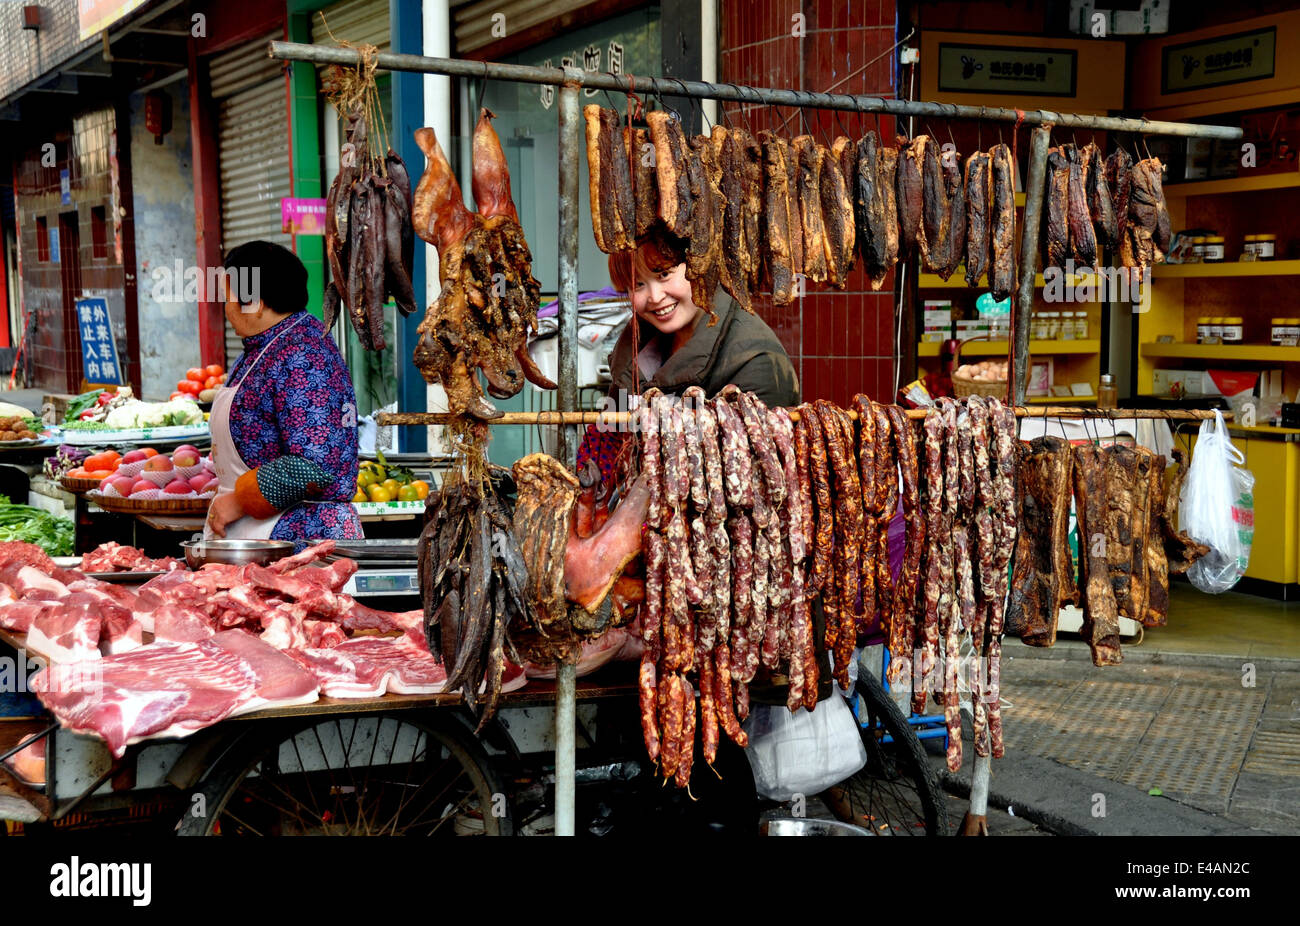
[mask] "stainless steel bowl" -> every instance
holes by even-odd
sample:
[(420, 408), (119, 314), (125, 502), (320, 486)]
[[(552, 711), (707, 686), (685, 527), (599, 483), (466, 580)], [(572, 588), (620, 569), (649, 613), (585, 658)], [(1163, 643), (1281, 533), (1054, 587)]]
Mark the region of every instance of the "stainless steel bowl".
[(870, 836), (874, 834), (862, 827), (837, 821), (802, 818), (774, 818), (765, 822), (761, 828), (764, 835), (771, 836)]
[(264, 565), (292, 554), (295, 546), (292, 542), (271, 540), (229, 540), (218, 539), (203, 541), (189, 541), (182, 543), (187, 564), (194, 569), (209, 563), (239, 565), (253, 563)]

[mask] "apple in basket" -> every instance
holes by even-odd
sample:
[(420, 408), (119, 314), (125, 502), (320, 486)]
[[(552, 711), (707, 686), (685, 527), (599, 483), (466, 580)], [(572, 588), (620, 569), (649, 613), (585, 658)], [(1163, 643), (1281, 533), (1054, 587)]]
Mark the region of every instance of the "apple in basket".
[(152, 472), (168, 472), (174, 469), (174, 465), (171, 459), (161, 453), (148, 459), (145, 465), (144, 470)]
[[(118, 477), (106, 481), (111, 483), (113, 487), (121, 497), (128, 497), (131, 493), (134, 487), (135, 481), (127, 477)], [(101, 486), (101, 492), (105, 488)]]
[(187, 495), (192, 494), (194, 490), (187, 480), (178, 478), (166, 486), (163, 490), (165, 494), (182, 495)]
[(132, 450), (123, 456), (120, 462), (124, 464), (129, 464), (149, 459), (143, 450)]
[(214, 481), (214, 477), (207, 473), (200, 473), (188, 479), (188, 483), (194, 492), (199, 493), (203, 492), (209, 483)]
[(175, 449), (172, 455), (174, 461), (176, 456), (182, 454), (182, 453), (189, 454), (197, 458), (201, 457), (201, 454), (197, 448), (192, 445), (182, 444)]
[(143, 479), (139, 479), (133, 483), (129, 494), (135, 494), (152, 491), (157, 491), (159, 487), (155, 483)]

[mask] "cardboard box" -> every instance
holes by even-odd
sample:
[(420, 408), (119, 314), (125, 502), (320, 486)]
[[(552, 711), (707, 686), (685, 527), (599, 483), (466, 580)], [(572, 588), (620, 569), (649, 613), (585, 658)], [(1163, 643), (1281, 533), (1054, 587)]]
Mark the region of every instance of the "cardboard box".
[(1153, 373), (1153, 394), (1161, 396), (1172, 396), (1175, 392), (1175, 384), (1178, 385), (1180, 393), (1184, 395), (1206, 395), (1204, 381), (1205, 371), (1173, 369), (1155, 369)]

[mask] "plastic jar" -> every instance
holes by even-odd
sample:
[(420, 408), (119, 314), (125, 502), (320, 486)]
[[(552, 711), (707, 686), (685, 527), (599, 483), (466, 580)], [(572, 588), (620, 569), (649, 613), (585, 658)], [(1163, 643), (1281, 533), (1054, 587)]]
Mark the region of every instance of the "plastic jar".
[(1039, 312), (1033, 314), (1031, 321), (1031, 335), (1034, 340), (1047, 340), (1049, 336), (1048, 331), (1048, 321), (1046, 317), (1046, 313)]
[(1254, 251), (1256, 260), (1271, 260), (1275, 258), (1276, 239), (1276, 235), (1270, 234), (1259, 234), (1254, 236)]
[(1244, 319), (1241, 317), (1226, 317), (1222, 319), (1223, 324), (1221, 337), (1224, 344), (1241, 344), (1244, 340)]
[(1197, 336), (1197, 343), (1207, 343), (1207, 340), (1212, 337), (1212, 326), (1210, 317), (1203, 316), (1198, 318), (1196, 330)]
[(1202, 254), (1202, 262), (1223, 262), (1225, 259), (1225, 239), (1221, 236), (1210, 236), (1205, 239)]
[(1086, 340), (1089, 335), (1089, 320), (1087, 311), (1077, 311), (1074, 316), (1074, 338), (1077, 340)]
[(1223, 317), (1211, 317), (1210, 322), (1209, 337), (1213, 343), (1219, 343), (1222, 337), (1224, 322)]
[(1202, 261), (1204, 257), (1206, 237), (1201, 236), (1191, 238), (1192, 246), (1187, 256), (1187, 261), (1193, 263), (1197, 263)]
[(1056, 340), (1060, 338), (1061, 334), (1060, 320), (1061, 312), (1046, 312), (1044, 315), (1046, 319), (1046, 333), (1045, 338), (1048, 340)]
[(1300, 319), (1294, 318), (1281, 317), (1272, 319), (1271, 336), (1271, 343), (1276, 346), (1297, 346), (1300, 342)]

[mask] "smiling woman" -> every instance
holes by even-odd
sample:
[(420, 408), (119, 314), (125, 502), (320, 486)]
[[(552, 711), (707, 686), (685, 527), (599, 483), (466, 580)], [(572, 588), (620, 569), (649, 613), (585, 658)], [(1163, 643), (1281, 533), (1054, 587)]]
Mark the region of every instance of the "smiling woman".
[[(671, 396), (698, 385), (711, 399), (730, 383), (755, 395), (770, 407), (792, 407), (800, 402), (799, 385), (792, 363), (772, 329), (757, 315), (743, 309), (720, 287), (713, 298), (716, 320), (711, 323), (704, 311), (694, 302), (684, 263), (671, 263), (650, 242), (633, 251), (616, 252), (609, 257), (610, 278), (616, 288), (628, 293), (634, 313), (610, 355), (611, 395), (619, 408), (628, 406), (624, 397), (655, 387)], [(577, 458), (580, 470), (590, 459), (597, 463), (606, 482), (614, 477), (615, 460), (625, 435), (589, 428)], [(632, 346), (635, 324), (637, 353)]]

